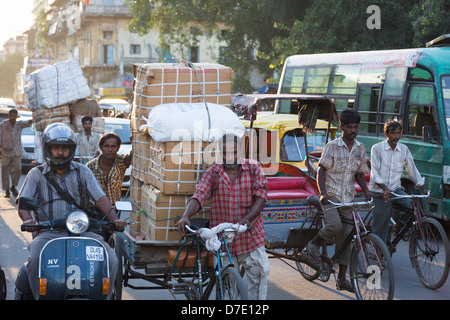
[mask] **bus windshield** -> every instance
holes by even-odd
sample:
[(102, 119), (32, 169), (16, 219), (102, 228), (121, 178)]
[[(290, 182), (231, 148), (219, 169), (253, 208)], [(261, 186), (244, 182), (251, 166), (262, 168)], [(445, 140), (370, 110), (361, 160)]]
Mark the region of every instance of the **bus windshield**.
[(442, 77), (442, 92), (444, 104), (444, 114), (446, 122), (447, 132), (449, 139), (450, 137), (450, 76), (446, 76)]

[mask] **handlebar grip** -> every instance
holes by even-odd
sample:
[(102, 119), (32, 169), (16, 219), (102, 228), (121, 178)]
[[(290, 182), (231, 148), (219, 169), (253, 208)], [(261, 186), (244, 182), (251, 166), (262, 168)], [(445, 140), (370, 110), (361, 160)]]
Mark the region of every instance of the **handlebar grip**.
[(34, 228), (40, 228), (43, 226), (40, 224), (22, 224), (21, 227), (21, 231), (28, 231), (28, 229), (33, 227)]

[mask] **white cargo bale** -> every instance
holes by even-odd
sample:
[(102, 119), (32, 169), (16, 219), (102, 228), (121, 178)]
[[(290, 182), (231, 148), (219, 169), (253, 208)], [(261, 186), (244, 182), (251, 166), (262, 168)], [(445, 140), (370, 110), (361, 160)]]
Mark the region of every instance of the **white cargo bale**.
[(158, 142), (181, 141), (204, 141), (208, 142), (217, 141), (226, 133), (232, 133), (240, 137), (244, 135), (245, 129), (240, 120), (234, 112), (225, 106), (211, 103), (207, 103), (208, 108), (202, 103), (171, 103), (159, 105), (153, 108), (149, 114), (146, 125), (142, 125), (140, 129), (143, 130), (147, 129), (151, 137)]
[(83, 74), (77, 58), (65, 61), (46, 66), (32, 73), (25, 87), (25, 91), (31, 110), (38, 110), (44, 108), (53, 108), (58, 106), (65, 105), (90, 96), (91, 91)]

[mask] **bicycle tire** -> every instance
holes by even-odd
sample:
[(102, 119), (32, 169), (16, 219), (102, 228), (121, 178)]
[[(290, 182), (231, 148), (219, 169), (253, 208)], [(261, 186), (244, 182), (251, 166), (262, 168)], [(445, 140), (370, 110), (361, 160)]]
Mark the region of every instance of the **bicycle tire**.
[(295, 262), (298, 270), (303, 277), (305, 279), (309, 281), (313, 281), (319, 278), (320, 274), (319, 270), (318, 270), (311, 265), (307, 259), (302, 259), (302, 255), (306, 255), (305, 251), (297, 254), (296, 258), (297, 258)]
[[(438, 289), (446, 282), (449, 272), (449, 242), (443, 227), (437, 220), (431, 217), (424, 217), (419, 222), (420, 229), (416, 224), (413, 234), (410, 239), (409, 253), (412, 264), (420, 280), (424, 286), (430, 289)], [(423, 240), (424, 237), (426, 240), (426, 246)]]
[(394, 270), (391, 257), (388, 249), (385, 243), (376, 235), (372, 233), (368, 233), (361, 236), (361, 245), (357, 239), (352, 246), (350, 265), (350, 278), (356, 296), (358, 300), (392, 300), (394, 296)]
[(296, 265), (298, 270), (303, 277), (305, 279), (309, 281), (313, 281), (319, 278), (320, 272), (317, 270), (316, 270), (310, 266), (306, 263), (296, 261)]
[(221, 273), (221, 280), (223, 296), (222, 298), (219, 293), (216, 296), (216, 300), (248, 300), (248, 292), (243, 280), (238, 271), (234, 266), (227, 266)]
[(186, 283), (187, 287), (187, 291), (185, 294), (186, 299), (189, 300), (201, 300), (202, 298), (200, 294), (200, 292), (195, 284), (191, 282), (188, 282)]
[(110, 239), (109, 244), (114, 246), (111, 246), (114, 250), (118, 260), (118, 269), (114, 285), (114, 289), (113, 300), (122, 300), (123, 282), (123, 275), (125, 271), (124, 266), (126, 263), (126, 259), (121, 250), (121, 245), (123, 244), (120, 239), (119, 237), (118, 237), (114, 234)]
[(7, 294), (7, 288), (6, 277), (4, 272), (2, 268), (0, 266), (0, 300), (6, 300)]

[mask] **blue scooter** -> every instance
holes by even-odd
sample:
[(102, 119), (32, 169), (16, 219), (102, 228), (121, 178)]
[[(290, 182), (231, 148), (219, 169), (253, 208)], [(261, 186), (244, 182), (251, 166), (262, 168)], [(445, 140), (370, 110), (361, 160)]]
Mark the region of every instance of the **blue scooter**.
[[(68, 212), (66, 218), (42, 222), (35, 225), (21, 225), (21, 230), (26, 231), (31, 227), (37, 227), (39, 231), (44, 229), (57, 230), (67, 230), (70, 235), (49, 241), (41, 250), (38, 275), (39, 281), (39, 300), (65, 300), (76, 299), (101, 300), (114, 299), (114, 293), (109, 295), (110, 287), (115, 285), (109, 281), (109, 259), (106, 248), (99, 240), (79, 235), (87, 231), (93, 231), (100, 232), (106, 230), (116, 231), (114, 223), (90, 218), (86, 212), (77, 209)], [(20, 270), (16, 280), (15, 300), (34, 300), (29, 283), (27, 266), (25, 263)], [(37, 199), (22, 197), (19, 202), (19, 208), (34, 211), (41, 209), (37, 203)], [(131, 203), (120, 203), (115, 205), (118, 211), (121, 204), (122, 210), (131, 208)]]

